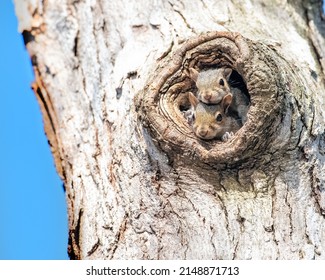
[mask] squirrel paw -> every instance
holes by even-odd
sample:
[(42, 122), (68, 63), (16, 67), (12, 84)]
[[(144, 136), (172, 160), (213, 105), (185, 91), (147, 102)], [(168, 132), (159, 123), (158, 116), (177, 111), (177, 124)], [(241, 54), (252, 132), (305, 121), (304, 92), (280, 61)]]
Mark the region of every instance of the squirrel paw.
[(183, 114), (189, 125), (192, 125), (194, 120), (194, 113), (191, 109), (187, 110), (189, 111), (183, 112)]
[(222, 137), (222, 141), (225, 142), (229, 141), (234, 135), (234, 133), (232, 132), (225, 132), (225, 133)]

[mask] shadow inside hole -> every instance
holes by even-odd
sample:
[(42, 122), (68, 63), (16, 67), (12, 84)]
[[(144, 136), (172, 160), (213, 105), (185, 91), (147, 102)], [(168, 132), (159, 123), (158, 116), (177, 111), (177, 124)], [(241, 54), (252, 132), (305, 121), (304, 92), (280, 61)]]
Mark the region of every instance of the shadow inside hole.
[(179, 110), (183, 113), (191, 109), (191, 105), (190, 105), (189, 101), (184, 101), (184, 103), (181, 103), (179, 106)]
[(190, 126), (194, 125), (193, 124), (194, 118), (194, 112), (191, 106), (188, 96), (188, 94), (184, 95), (178, 101), (178, 108), (181, 113), (189, 125)]
[(233, 69), (232, 73), (228, 81), (229, 85), (233, 88), (237, 88), (246, 96), (250, 104), (250, 96), (248, 92), (247, 87), (242, 77), (237, 71)]

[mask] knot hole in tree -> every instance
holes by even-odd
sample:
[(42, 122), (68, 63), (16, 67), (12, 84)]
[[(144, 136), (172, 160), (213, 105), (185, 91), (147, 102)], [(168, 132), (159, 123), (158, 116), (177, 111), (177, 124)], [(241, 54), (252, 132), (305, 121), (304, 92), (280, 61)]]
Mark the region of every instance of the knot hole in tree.
[[(227, 32), (208, 32), (185, 42), (180, 48), (159, 59), (156, 69), (148, 79), (145, 87), (137, 97), (136, 105), (141, 121), (148, 130), (157, 146), (173, 158), (180, 158), (184, 161), (191, 162), (193, 161), (215, 165), (225, 164), (229, 167), (236, 166), (253, 158), (259, 156), (286, 150), (292, 132), (290, 127), (293, 102), (286, 98), (286, 94), (289, 90), (293, 79), (290, 74), (291, 70), (286, 68), (286, 63), (274, 50), (260, 43), (251, 41), (237, 33)], [(211, 69), (221, 69), (224, 68), (231, 69), (230, 84), (234, 87), (238, 87), (243, 95), (249, 100), (247, 119), (242, 120), (239, 130), (226, 142), (219, 139), (202, 139), (195, 134), (192, 126), (186, 117), (191, 107), (189, 99), (190, 92), (197, 96), (198, 88), (190, 72), (194, 70), (199, 73)], [(295, 134), (300, 132), (296, 129)]]

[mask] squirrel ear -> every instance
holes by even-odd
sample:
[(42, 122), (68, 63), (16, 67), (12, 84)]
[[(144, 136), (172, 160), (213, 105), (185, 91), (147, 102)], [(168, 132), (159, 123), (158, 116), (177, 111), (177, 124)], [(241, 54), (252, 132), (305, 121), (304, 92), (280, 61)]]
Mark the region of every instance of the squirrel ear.
[(196, 108), (196, 107), (199, 102), (199, 101), (194, 95), (192, 92), (189, 92), (189, 100), (192, 107)]
[(228, 111), (228, 109), (231, 104), (233, 98), (232, 94), (227, 94), (223, 99), (221, 104), (224, 111), (226, 114)]
[(228, 81), (232, 73), (232, 69), (230, 68), (224, 68), (224, 75), (227, 81)]
[(189, 71), (189, 75), (191, 79), (195, 82), (196, 82), (198, 78), (199, 72), (193, 68), (190, 68)]

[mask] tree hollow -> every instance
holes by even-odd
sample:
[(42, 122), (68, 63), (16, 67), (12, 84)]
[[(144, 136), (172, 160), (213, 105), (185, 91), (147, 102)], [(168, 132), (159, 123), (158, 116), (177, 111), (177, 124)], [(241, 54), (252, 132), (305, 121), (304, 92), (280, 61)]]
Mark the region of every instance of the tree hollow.
[[(194, 160), (215, 165), (224, 164), (231, 166), (250, 160), (254, 156), (267, 152), (274, 143), (279, 148), (279, 142), (284, 143), (277, 138), (283, 137), (284, 126), (280, 124), (286, 115), (284, 93), (285, 85), (278, 67), (278, 56), (275, 51), (260, 43), (256, 43), (236, 33), (228, 32), (208, 32), (185, 42), (180, 48), (159, 60), (153, 75), (149, 77), (146, 86), (139, 94), (136, 101), (140, 119), (161, 149), (172, 157), (179, 156), (190, 162)], [(201, 70), (214, 66), (221, 67), (226, 66), (231, 68), (240, 75), (246, 86), (251, 102), (247, 121), (230, 141), (222, 142), (217, 140), (205, 141), (196, 137), (183, 115), (181, 109), (188, 107), (188, 93), (193, 90), (194, 85), (188, 74), (188, 69), (192, 67)]]

